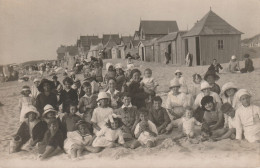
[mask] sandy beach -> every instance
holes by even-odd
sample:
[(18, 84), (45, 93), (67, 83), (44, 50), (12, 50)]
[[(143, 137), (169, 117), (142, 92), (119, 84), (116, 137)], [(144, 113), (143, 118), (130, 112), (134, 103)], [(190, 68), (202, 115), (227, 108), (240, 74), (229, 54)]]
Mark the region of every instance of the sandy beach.
[[(66, 154), (61, 154), (45, 161), (37, 161), (37, 150), (30, 153), (23, 151), (9, 155), (9, 140), (16, 132), (19, 126), (18, 98), (20, 97), (20, 91), (23, 85), (32, 85), (32, 81), (19, 83), (18, 81), (0, 83), (0, 101), (5, 105), (0, 107), (0, 127), (0, 168), (12, 167), (260, 167), (260, 144), (254, 143), (249, 143), (245, 141), (240, 142), (228, 139), (216, 142), (202, 142), (198, 141), (193, 143), (188, 142), (185, 138), (178, 140), (170, 139), (178, 136), (178, 132), (173, 131), (173, 134), (160, 136), (156, 147), (149, 149), (140, 147), (135, 150), (120, 147), (112, 149), (106, 149), (97, 154), (85, 154), (81, 160), (75, 161), (71, 161)], [(180, 68), (189, 86), (192, 82), (192, 74), (196, 73), (204, 74), (209, 66), (185, 67), (178, 67), (171, 65), (167, 65), (147, 62), (141, 63), (135, 60), (134, 64), (142, 71), (146, 68), (151, 68), (153, 71), (153, 76), (159, 82), (158, 93), (165, 100), (168, 90), (169, 82), (174, 76), (174, 71)], [(225, 83), (231, 81), (235, 83), (240, 88), (248, 89), (253, 94), (252, 103), (260, 106), (260, 58), (254, 60), (255, 71), (251, 73), (239, 74), (231, 74), (224, 71), (219, 74), (220, 80), (216, 82), (221, 86)], [(104, 62), (118, 63), (119, 61), (126, 67), (126, 60), (113, 59), (115, 60), (105, 60)], [(82, 73), (76, 77), (82, 79)], [(61, 73), (58, 80), (62, 81)], [(241, 62), (240, 66), (243, 67), (244, 63)], [(226, 68), (227, 64), (222, 65)]]

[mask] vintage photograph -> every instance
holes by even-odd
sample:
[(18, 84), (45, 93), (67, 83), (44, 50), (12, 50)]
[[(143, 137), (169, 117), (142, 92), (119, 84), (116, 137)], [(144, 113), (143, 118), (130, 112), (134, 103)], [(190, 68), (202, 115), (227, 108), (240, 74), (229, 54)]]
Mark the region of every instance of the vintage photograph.
[(167, 168), (172, 167), (191, 168), (256, 168), (260, 166), (260, 0), (102, 0), (0, 0), (0, 168), (43, 168), (47, 167), (104, 168)]

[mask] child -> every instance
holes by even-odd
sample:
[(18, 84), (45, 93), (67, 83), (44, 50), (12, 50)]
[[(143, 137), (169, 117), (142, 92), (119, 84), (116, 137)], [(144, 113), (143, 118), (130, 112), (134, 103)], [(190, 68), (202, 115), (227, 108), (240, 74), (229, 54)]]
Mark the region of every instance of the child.
[(119, 102), (118, 104), (119, 98), (119, 93), (121, 93), (117, 90), (116, 89), (116, 80), (115, 78), (111, 78), (109, 79), (108, 80), (108, 89), (106, 93), (110, 96), (111, 106), (114, 109), (118, 108)]
[(96, 102), (97, 96), (92, 94), (92, 88), (90, 83), (88, 82), (84, 82), (82, 86), (85, 93), (85, 95), (84, 96), (80, 98), (79, 103), (79, 111), (82, 115), (83, 113), (83, 117), (86, 122), (90, 123), (92, 115), (94, 110), (97, 105), (97, 100)]
[(101, 86), (101, 82), (103, 82), (102, 69), (102, 68), (98, 62), (95, 62), (94, 65), (94, 71), (93, 69), (95, 76), (96, 80)]
[(34, 84), (31, 88), (31, 97), (36, 100), (37, 97), (40, 92), (38, 89), (38, 87), (40, 83), (40, 79), (36, 78), (35, 78), (33, 82)]
[(55, 75), (52, 77), (55, 88), (56, 90), (57, 88), (60, 84), (59, 80), (58, 82), (58, 77)]
[(21, 92), (22, 96), (23, 97), (19, 98), (18, 108), (19, 106), (20, 116), (20, 122), (23, 122), (24, 120), (24, 113), (27, 111), (24, 111), (25, 107), (29, 106), (30, 105), (35, 105), (35, 100), (31, 97), (29, 96), (31, 93), (30, 87), (26, 85), (22, 87), (22, 91)]
[(194, 129), (195, 125), (201, 126), (200, 125), (202, 124), (196, 120), (193, 116), (193, 112), (192, 108), (188, 107), (186, 107), (185, 114), (185, 115), (186, 116), (182, 117), (182, 121), (179, 126), (181, 126), (179, 127), (183, 129), (182, 130), (183, 134), (189, 138), (193, 138), (195, 134), (194, 133)]
[(12, 152), (11, 153), (20, 151), (20, 150), (22, 146), (27, 144), (27, 148), (29, 149), (35, 146), (38, 142), (42, 141), (44, 134), (47, 129), (47, 124), (39, 119), (40, 114), (36, 109), (34, 106), (30, 105), (26, 107), (25, 106), (24, 112), (25, 110), (24, 116), (25, 120), (20, 126), (14, 138), (11, 142), (13, 144), (10, 152)]
[(140, 116), (140, 120), (141, 120), (137, 125), (134, 133), (137, 140), (132, 143), (130, 147), (132, 149), (134, 149), (140, 146), (141, 145), (146, 145), (146, 147), (150, 148), (155, 146), (155, 143), (156, 137), (158, 134), (155, 124), (148, 120), (148, 111), (144, 108), (139, 111), (141, 111)]
[(228, 66), (228, 71), (232, 73), (235, 73), (240, 71), (240, 68), (239, 63), (235, 55), (234, 54), (231, 58), (231, 59)]
[(107, 72), (104, 78), (104, 82), (107, 84), (109, 79), (111, 78), (115, 78), (116, 76), (116, 72), (112, 64), (109, 65), (108, 63), (108, 67)]
[(44, 136), (43, 141), (39, 143), (38, 142), (39, 154), (40, 154), (39, 157), (40, 160), (46, 159), (46, 158), (54, 156), (63, 151), (63, 142), (64, 140), (63, 135), (60, 129), (59, 128), (59, 124), (57, 119), (53, 118), (49, 120), (48, 125), (48, 129)]
[(183, 75), (181, 71), (178, 69), (175, 71), (175, 76), (173, 80), (176, 79), (178, 79), (180, 84), (181, 85), (182, 85), (186, 84), (186, 80), (185, 79), (182, 75)]
[(214, 93), (220, 94), (221, 91), (219, 85), (215, 82), (221, 78), (213, 71), (207, 71), (204, 77), (204, 80), (208, 82), (209, 83), (211, 87), (211, 91), (216, 92)]
[(91, 87), (92, 91), (91, 89), (92, 94), (96, 94), (99, 93), (99, 86), (94, 77), (87, 77), (89, 78), (85, 78), (83, 81), (83, 85), (86, 81), (87, 82), (91, 84)]
[(120, 128), (123, 124), (120, 118), (116, 114), (112, 114), (109, 118), (106, 124), (106, 127), (104, 127), (98, 132), (96, 133), (97, 137), (93, 142), (92, 146), (95, 147), (109, 147), (111, 148), (116, 146), (115, 142), (118, 138), (118, 143), (122, 145), (125, 143), (122, 130)]
[(93, 114), (91, 120), (92, 125), (93, 123), (94, 132), (95, 134), (99, 131), (105, 126), (105, 120), (109, 117), (107, 116), (112, 115), (113, 111), (113, 109), (109, 107), (108, 106), (109, 97), (106, 92), (100, 92), (98, 95), (97, 101), (100, 105), (96, 108), (94, 109)]
[(245, 68), (243, 68), (239, 71), (242, 73), (245, 73), (254, 71), (253, 61), (249, 58), (250, 55), (249, 54), (245, 54), (244, 56), (245, 60)]
[(79, 116), (76, 114), (77, 110), (77, 104), (73, 102), (71, 102), (70, 105), (70, 109), (69, 113), (66, 113), (62, 118), (62, 122), (63, 128), (66, 130), (64, 130), (66, 133), (71, 132), (76, 130), (76, 123), (80, 120), (81, 120), (80, 116)]
[(244, 132), (245, 139), (249, 141), (250, 142), (260, 142), (260, 109), (258, 106), (254, 105), (251, 104), (251, 95), (247, 90), (243, 89), (240, 89), (237, 94), (239, 99), (242, 104), (236, 111), (236, 120), (237, 124), (236, 129), (236, 139), (241, 140), (242, 138), (242, 133)]
[(214, 71), (215, 73), (219, 73), (219, 69), (221, 69), (222, 71), (223, 67), (216, 61), (218, 60), (214, 59), (213, 58), (213, 62), (208, 69), (210, 71)]
[(157, 84), (152, 76), (152, 70), (150, 68), (146, 68), (148, 69), (145, 69), (144, 73), (144, 77), (141, 81), (141, 87), (143, 87), (145, 92), (149, 94), (155, 93), (156, 91), (157, 86), (159, 86), (158, 83)]
[(101, 148), (93, 147), (91, 146), (94, 139), (95, 139), (95, 135), (94, 137), (89, 129), (88, 125), (85, 121), (81, 120), (79, 120), (76, 125), (77, 129), (77, 130), (70, 132), (68, 132), (67, 137), (67, 138), (64, 142), (64, 148), (66, 152), (67, 153), (71, 155), (71, 159), (79, 158), (85, 150), (86, 151), (93, 153), (96, 153), (101, 151)]
[(191, 95), (192, 93), (194, 100), (196, 97), (200, 92), (200, 90), (202, 78), (200, 74), (199, 74), (196, 73), (192, 75), (193, 79), (193, 82), (190, 89), (190, 90)]
[(149, 120), (155, 124), (158, 132), (160, 134), (162, 134), (166, 132), (166, 126), (170, 123), (170, 119), (168, 114), (166, 110), (166, 109), (161, 106), (162, 104), (162, 100), (160, 96), (155, 96), (153, 100), (153, 106), (150, 111), (149, 116)]

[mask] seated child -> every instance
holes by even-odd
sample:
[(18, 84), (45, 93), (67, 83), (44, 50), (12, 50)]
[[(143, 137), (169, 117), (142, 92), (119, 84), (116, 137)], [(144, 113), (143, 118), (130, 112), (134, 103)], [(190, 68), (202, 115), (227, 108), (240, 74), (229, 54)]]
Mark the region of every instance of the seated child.
[(80, 98), (79, 103), (79, 112), (84, 115), (83, 116), (84, 120), (89, 123), (91, 122), (91, 119), (94, 109), (97, 105), (97, 100), (96, 102), (97, 96), (93, 94), (92, 93), (92, 87), (90, 83), (88, 82), (84, 82), (82, 86), (85, 93), (85, 95), (84, 96)]
[(132, 143), (130, 147), (132, 149), (134, 149), (142, 145), (144, 145), (149, 148), (154, 147), (155, 145), (156, 137), (158, 134), (155, 124), (148, 120), (148, 111), (144, 108), (140, 110), (140, 120), (141, 120), (137, 125), (134, 133), (137, 140)]
[(171, 121), (167, 112), (166, 109), (161, 106), (162, 104), (162, 100), (160, 96), (155, 96), (153, 100), (153, 106), (150, 110), (149, 115), (149, 120), (155, 124), (158, 132), (160, 134), (162, 134), (166, 132), (166, 127), (170, 122)]
[(18, 108), (19, 106), (20, 116), (20, 122), (23, 122), (24, 120), (24, 113), (27, 112), (23, 110), (30, 105), (35, 105), (35, 101), (31, 96), (30, 98), (31, 91), (29, 86), (26, 85), (22, 87), (22, 91), (21, 92), (22, 96), (23, 97), (19, 98)]
[(195, 135), (194, 133), (194, 129), (195, 125), (201, 126), (200, 125), (202, 124), (196, 120), (193, 116), (193, 111), (191, 107), (186, 107), (185, 116), (182, 117), (182, 121), (179, 125), (182, 130), (183, 134), (189, 138), (193, 138)]
[(106, 127), (103, 127), (100, 131), (96, 133), (97, 137), (96, 138), (93, 142), (92, 146), (95, 147), (108, 147), (113, 148), (111, 147), (116, 147), (117, 145), (115, 142), (117, 139), (119, 144), (123, 145), (125, 142), (123, 137), (123, 133), (121, 129), (120, 128), (123, 124), (120, 118), (116, 114), (112, 114), (109, 118), (106, 124)]
[(219, 73), (219, 69), (221, 69), (222, 71), (223, 68), (217, 61), (216, 59), (213, 59), (213, 61), (209, 68), (208, 69), (208, 70), (212, 71), (216, 71), (214, 72)]
[(207, 71), (204, 77), (204, 80), (208, 82), (210, 84), (211, 88), (210, 90), (218, 94), (219, 95), (221, 91), (220, 86), (215, 82), (221, 78), (216, 74), (216, 72), (214, 71)]
[(181, 86), (182, 85), (186, 84), (186, 81), (184, 77), (182, 75), (184, 74), (179, 70), (177, 69), (175, 72), (175, 76), (173, 80), (176, 79), (178, 79)]
[(39, 159), (42, 160), (51, 157), (60, 153), (63, 151), (63, 142), (64, 140), (62, 132), (59, 128), (59, 124), (57, 119), (53, 118), (49, 120), (48, 125), (48, 129), (46, 133), (44, 135), (43, 141), (39, 143), (38, 142), (39, 154)]
[(84, 120), (79, 120), (76, 125), (77, 129), (77, 130), (70, 132), (68, 132), (67, 137), (67, 138), (64, 142), (64, 148), (67, 154), (71, 155), (71, 159), (79, 158), (85, 150), (86, 151), (93, 153), (96, 153), (101, 151), (101, 149), (96, 147), (94, 147), (93, 148), (92, 143), (95, 138), (95, 135), (94, 137), (89, 129), (87, 122), (83, 121)]
[(241, 73), (245, 73), (254, 71), (253, 61), (249, 58), (249, 54), (245, 54), (244, 56), (245, 60), (245, 67), (240, 70)]
[(241, 140), (242, 138), (242, 133), (244, 132), (245, 139), (250, 142), (260, 142), (260, 109), (258, 106), (251, 104), (251, 95), (247, 90), (243, 89), (242, 89), (237, 92), (237, 94), (239, 99), (242, 104), (236, 111), (236, 120), (237, 124), (236, 129), (236, 139)]
[(146, 68), (148, 69), (145, 69), (144, 74), (144, 76), (140, 83), (141, 83), (141, 87), (143, 87), (145, 92), (149, 94), (151, 94), (153, 91), (155, 94), (157, 86), (159, 86), (157, 82), (156, 84), (156, 82), (152, 76), (152, 70), (150, 68)]
[(192, 75), (193, 78), (193, 82), (190, 89), (190, 93), (192, 94), (194, 99), (196, 98), (196, 96), (201, 92), (200, 88), (201, 90), (201, 84), (202, 78), (200, 74), (195, 73), (195, 74)]
[(228, 66), (228, 71), (232, 73), (236, 73), (240, 71), (239, 61), (237, 59), (235, 55), (234, 54), (231, 58), (231, 59)]
[(21, 150), (22, 146), (26, 145), (27, 143), (27, 149), (30, 149), (35, 146), (38, 142), (42, 141), (45, 132), (48, 128), (46, 123), (40, 120), (39, 119), (40, 114), (36, 109), (35, 107), (30, 105), (24, 109), (25, 111), (24, 116), (25, 120), (20, 126), (14, 138), (10, 143), (10, 153), (17, 152)]
[(108, 119), (108, 116), (113, 114), (113, 109), (109, 107), (108, 106), (109, 97), (106, 92), (100, 92), (98, 95), (97, 101), (100, 105), (96, 108), (94, 109), (93, 114), (91, 120), (92, 125), (93, 123), (94, 132), (95, 134), (99, 131), (104, 127), (106, 123), (105, 120)]

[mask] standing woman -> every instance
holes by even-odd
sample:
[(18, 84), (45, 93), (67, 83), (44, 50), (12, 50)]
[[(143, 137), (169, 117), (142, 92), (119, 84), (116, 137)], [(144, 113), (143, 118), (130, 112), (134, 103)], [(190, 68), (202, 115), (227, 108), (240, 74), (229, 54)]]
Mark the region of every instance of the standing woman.
[(39, 86), (38, 85), (38, 89), (40, 92), (37, 97), (36, 100), (36, 105), (37, 111), (39, 111), (41, 115), (43, 113), (45, 105), (49, 104), (52, 105), (57, 111), (58, 107), (57, 98), (56, 94), (51, 91), (54, 89), (55, 89), (54, 83), (51, 81), (47, 79), (42, 79), (42, 80)]

